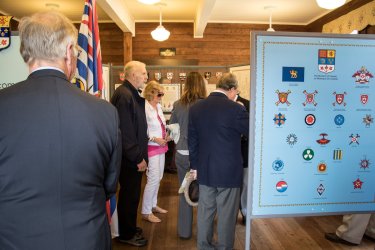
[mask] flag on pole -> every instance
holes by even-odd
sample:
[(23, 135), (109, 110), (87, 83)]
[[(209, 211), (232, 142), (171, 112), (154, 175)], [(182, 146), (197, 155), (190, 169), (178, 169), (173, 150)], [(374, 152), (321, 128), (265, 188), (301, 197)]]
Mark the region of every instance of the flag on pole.
[(91, 94), (101, 97), (101, 93), (103, 89), (103, 76), (101, 58), (101, 54), (99, 34), (99, 28), (97, 20), (96, 4), (96, 0), (85, 0), (85, 4), (78, 37), (79, 55), (78, 54), (76, 77), (76, 83), (79, 88)]
[(108, 200), (106, 205), (107, 213), (110, 222), (111, 232), (112, 238), (118, 237), (119, 235), (118, 219), (117, 210), (116, 199), (116, 195), (114, 195), (109, 199), (111, 200)]
[[(76, 77), (76, 85), (83, 90), (93, 95), (100, 97), (103, 89), (103, 72), (101, 60), (101, 54), (99, 34), (99, 28), (97, 20), (96, 4), (96, 0), (85, 0), (85, 4), (82, 19), (78, 36), (79, 56), (78, 54)], [(111, 227), (112, 238), (119, 236), (116, 200), (116, 195), (113, 195), (106, 203), (106, 210)]]

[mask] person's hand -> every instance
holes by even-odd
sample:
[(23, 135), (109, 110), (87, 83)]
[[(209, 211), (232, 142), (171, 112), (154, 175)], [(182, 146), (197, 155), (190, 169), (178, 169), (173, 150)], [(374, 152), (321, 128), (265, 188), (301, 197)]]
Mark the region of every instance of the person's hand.
[(144, 172), (147, 168), (147, 164), (145, 160), (144, 159), (139, 163), (137, 165), (139, 173), (140, 172)]
[(193, 180), (197, 179), (197, 170), (195, 170), (191, 169), (190, 172), (190, 176)]
[(168, 142), (172, 140), (172, 139), (169, 135), (168, 133), (165, 139), (167, 143)]
[(155, 137), (154, 142), (160, 145), (161, 146), (165, 146), (167, 142), (168, 141), (162, 138), (156, 138)]

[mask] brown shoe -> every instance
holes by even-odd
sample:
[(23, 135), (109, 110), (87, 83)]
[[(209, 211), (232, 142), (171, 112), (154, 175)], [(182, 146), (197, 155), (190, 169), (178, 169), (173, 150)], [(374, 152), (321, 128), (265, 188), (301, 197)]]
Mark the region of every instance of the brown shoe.
[(152, 208), (152, 212), (164, 214), (168, 212), (168, 211), (157, 206)]
[(143, 219), (152, 223), (158, 223), (162, 221), (152, 213), (150, 214), (143, 214), (142, 217)]

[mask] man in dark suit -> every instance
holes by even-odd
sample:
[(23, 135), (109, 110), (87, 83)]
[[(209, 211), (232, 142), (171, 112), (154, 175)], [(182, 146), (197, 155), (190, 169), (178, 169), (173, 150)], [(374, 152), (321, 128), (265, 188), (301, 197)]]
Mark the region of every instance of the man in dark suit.
[[(237, 90), (238, 84), (235, 75), (229, 73), (225, 73), (216, 85), (217, 89), (209, 95), (206, 99), (199, 101), (191, 107), (189, 115), (188, 140), (190, 163), (192, 169), (197, 170), (197, 177), (199, 185), (198, 224), (198, 237), (197, 241), (198, 249), (233, 249), (236, 219), (238, 213), (240, 190), (243, 178), (243, 169), (241, 151), (241, 134), (248, 134), (249, 128), (249, 116), (244, 107), (233, 101), (238, 92)], [(214, 219), (216, 212), (218, 219), (217, 227), (218, 235), (218, 242), (216, 246), (212, 243)]]
[(111, 236), (108, 218), (106, 211), (106, 201), (116, 192), (121, 156), (121, 139), (118, 116), (115, 108), (106, 102), (82, 91), (70, 82), (75, 73), (77, 54), (77, 31), (73, 24), (64, 16), (55, 12), (46, 12), (23, 18), (20, 22), (19, 31), (21, 43), (20, 51), (24, 60), (28, 65), (30, 74), (26, 80), (0, 91), (0, 249), (55, 249), (59, 250), (74, 249), (111, 249)]
[(146, 83), (148, 78), (145, 64), (137, 61), (130, 61), (125, 66), (125, 81), (121, 86), (117, 88), (111, 99), (111, 103), (117, 108), (120, 119), (120, 127), (122, 134), (122, 158), (120, 178), (120, 186), (118, 206), (119, 230), (119, 234), (118, 241), (139, 247), (147, 245), (147, 241), (142, 235), (142, 230), (136, 226), (138, 205), (140, 200), (142, 175), (147, 168), (148, 156), (148, 147), (147, 124), (145, 110), (145, 99), (141, 97), (138, 91)]

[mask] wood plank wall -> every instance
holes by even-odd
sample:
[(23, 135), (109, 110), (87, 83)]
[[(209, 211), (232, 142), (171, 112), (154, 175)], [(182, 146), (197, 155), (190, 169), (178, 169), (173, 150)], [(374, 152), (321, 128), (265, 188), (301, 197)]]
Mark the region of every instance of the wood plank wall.
[[(241, 24), (229, 24), (209, 23), (205, 30), (203, 38), (193, 38), (193, 23), (163, 23), (164, 27), (172, 33), (168, 41), (160, 42), (153, 40), (150, 34), (152, 30), (156, 28), (157, 23), (136, 23), (136, 35), (133, 39), (133, 59), (146, 62), (150, 60), (169, 58), (180, 60), (198, 60), (198, 65), (222, 66), (231, 65), (237, 65), (250, 64), (250, 32), (257, 30), (267, 30), (267, 25)], [(305, 31), (305, 26), (278, 25), (273, 27), (279, 31)], [(165, 57), (159, 56), (159, 48), (176, 48), (176, 56), (172, 57)]]
[[(136, 23), (136, 35), (132, 39), (132, 56), (133, 60), (148, 61), (153, 61), (164, 58), (159, 56), (159, 48), (176, 48), (176, 55), (173, 59), (186, 60), (198, 60), (198, 65), (221, 66), (250, 64), (250, 31), (263, 30), (267, 29), (268, 25), (250, 24), (229, 24), (209, 23), (205, 30), (203, 38), (193, 38), (193, 23), (162, 23), (171, 33), (170, 38), (164, 42), (158, 42), (152, 39), (150, 33), (159, 24), (155, 23)], [(114, 23), (101, 23), (99, 24), (103, 63), (111, 63), (114, 65), (124, 65), (124, 34), (118, 26)], [(333, 20), (373, 0), (352, 0), (343, 6), (333, 11), (319, 19), (305, 26), (279, 25), (273, 25), (274, 29), (278, 31), (305, 32), (320, 32), (324, 24)], [(11, 30), (17, 31), (18, 21), (12, 20), (11, 25)], [(79, 29), (79, 24), (74, 25)]]

